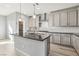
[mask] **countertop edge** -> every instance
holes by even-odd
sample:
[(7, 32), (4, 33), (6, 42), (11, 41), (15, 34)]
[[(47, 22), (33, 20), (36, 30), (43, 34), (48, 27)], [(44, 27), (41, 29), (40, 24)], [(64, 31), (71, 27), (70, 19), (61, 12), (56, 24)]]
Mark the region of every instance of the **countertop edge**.
[(45, 38), (41, 40), (37, 39), (30, 38), (17, 35), (13, 35), (15, 36), (22, 37), (22, 38), (26, 38), (38, 41), (43, 41), (49, 37), (51, 36), (49, 35)]

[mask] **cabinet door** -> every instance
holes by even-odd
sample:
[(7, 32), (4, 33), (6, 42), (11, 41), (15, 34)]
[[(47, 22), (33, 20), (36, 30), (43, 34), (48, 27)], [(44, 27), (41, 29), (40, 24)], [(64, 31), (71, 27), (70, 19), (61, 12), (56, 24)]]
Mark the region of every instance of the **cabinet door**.
[(53, 22), (53, 14), (51, 13), (49, 13), (48, 19), (48, 23), (49, 27), (52, 27), (54, 23)]
[(71, 41), (72, 45), (76, 50), (79, 55), (79, 37), (75, 35), (72, 35), (72, 40)]
[(70, 35), (68, 34), (61, 34), (61, 44), (66, 45), (70, 45)]
[(57, 43), (60, 44), (60, 34), (53, 34), (53, 43)]
[(71, 37), (71, 45), (76, 49), (77, 48), (76, 43), (76, 37), (77, 36), (73, 35)]
[(76, 11), (77, 13), (76, 9), (70, 9), (72, 10), (68, 10), (68, 26), (76, 26), (77, 22), (77, 15)]
[(53, 14), (54, 20), (54, 26), (59, 26), (59, 13), (55, 13)]
[(79, 37), (76, 36), (75, 38), (75, 42), (74, 45), (75, 43), (75, 48), (78, 54), (79, 54)]
[(78, 27), (79, 25), (79, 6), (78, 8)]
[(44, 14), (41, 14), (41, 21), (44, 21)]
[(67, 26), (67, 11), (62, 11), (60, 14), (60, 26)]

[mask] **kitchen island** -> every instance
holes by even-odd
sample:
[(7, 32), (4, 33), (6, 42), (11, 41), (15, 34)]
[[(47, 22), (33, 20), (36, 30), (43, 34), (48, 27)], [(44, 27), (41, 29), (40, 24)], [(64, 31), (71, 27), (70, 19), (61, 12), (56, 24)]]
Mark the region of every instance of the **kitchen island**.
[[(40, 34), (38, 33), (32, 33), (28, 34), (22, 37), (22, 36), (15, 35), (14, 38), (14, 43), (15, 49), (17, 53), (17, 55), (24, 56), (47, 56), (49, 54), (49, 50), (50, 46), (49, 47), (50, 35), (47, 33)], [(38, 34), (39, 34), (39, 35), (38, 36)]]

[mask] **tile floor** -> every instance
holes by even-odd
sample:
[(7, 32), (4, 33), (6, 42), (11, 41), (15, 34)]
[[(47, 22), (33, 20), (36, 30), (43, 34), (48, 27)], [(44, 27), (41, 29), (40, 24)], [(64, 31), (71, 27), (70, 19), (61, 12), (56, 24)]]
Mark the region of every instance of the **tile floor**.
[(16, 56), (15, 50), (14, 47), (14, 42), (10, 40), (0, 40), (0, 56)]

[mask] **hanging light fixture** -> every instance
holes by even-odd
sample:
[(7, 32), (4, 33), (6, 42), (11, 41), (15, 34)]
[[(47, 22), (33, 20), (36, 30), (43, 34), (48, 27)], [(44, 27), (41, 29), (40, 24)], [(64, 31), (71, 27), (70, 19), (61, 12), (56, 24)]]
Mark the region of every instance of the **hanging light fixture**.
[(36, 16), (36, 5), (40, 5), (38, 3), (34, 3), (33, 5), (34, 7), (34, 12), (33, 17), (35, 20)]
[(22, 21), (21, 14), (21, 2), (20, 4), (20, 14), (19, 21)]
[(35, 21), (34, 31), (35, 33), (37, 29), (36, 24), (36, 6), (40, 4), (36, 3), (34, 3), (33, 5), (34, 9), (33, 18)]
[(35, 6), (36, 8), (35, 4), (33, 4), (34, 10), (33, 19), (37, 18), (36, 17), (35, 12)]

